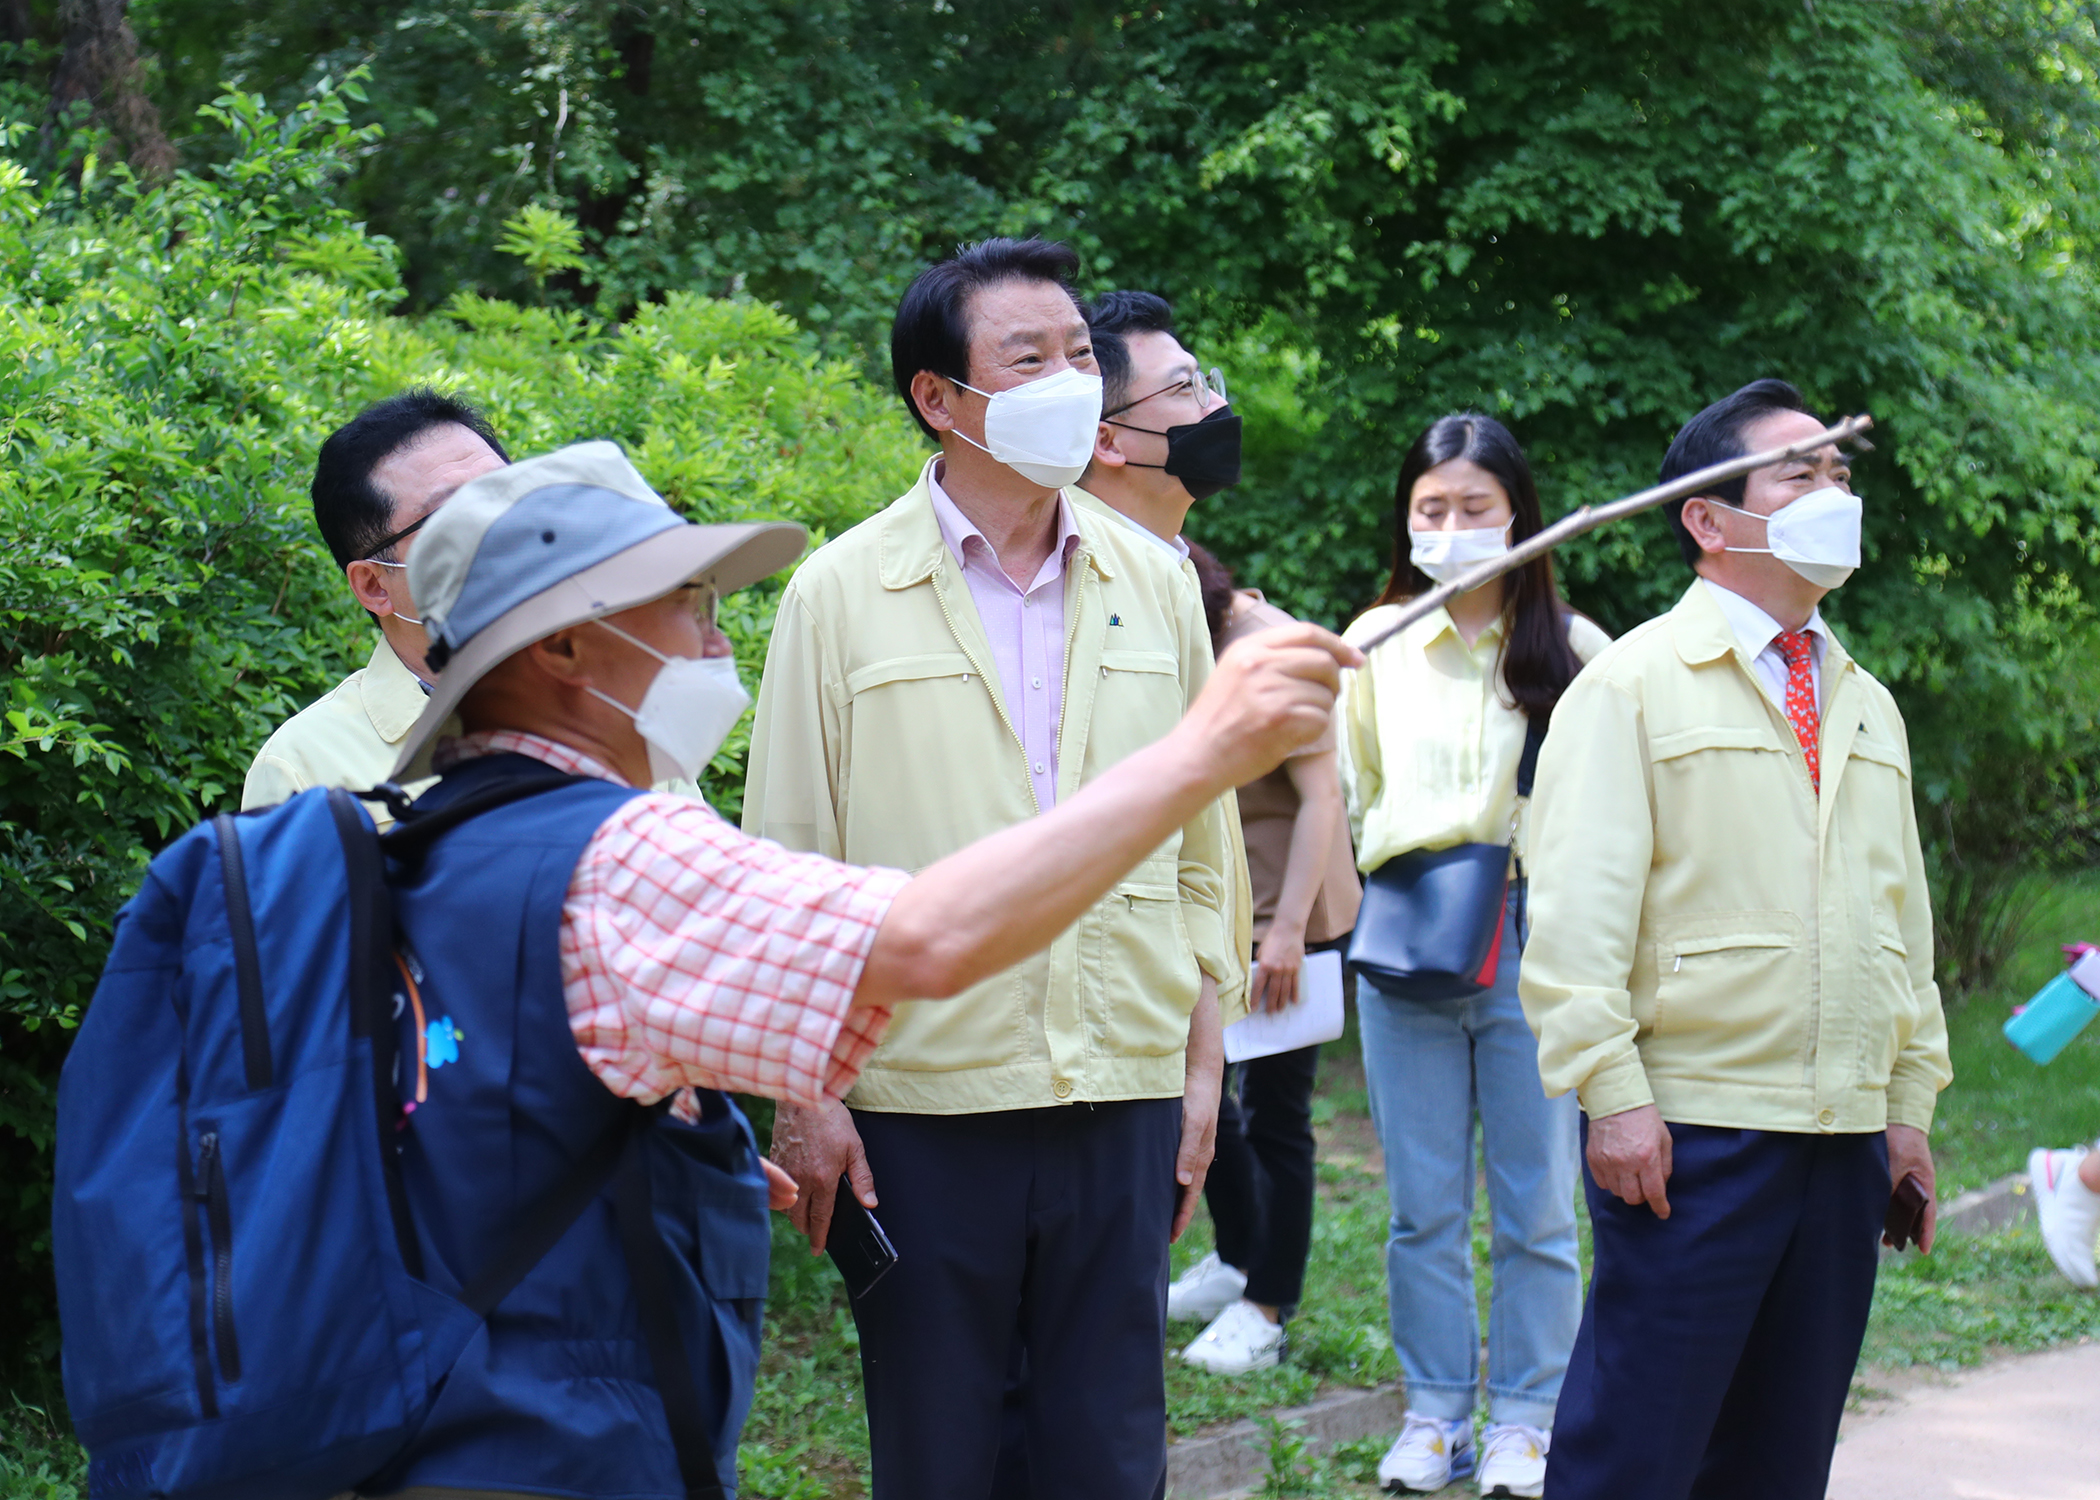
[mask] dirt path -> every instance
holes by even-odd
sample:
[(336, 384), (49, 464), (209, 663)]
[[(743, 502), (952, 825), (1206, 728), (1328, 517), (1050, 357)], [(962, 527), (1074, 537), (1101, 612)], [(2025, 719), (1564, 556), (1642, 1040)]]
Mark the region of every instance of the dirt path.
[(1828, 1493), (1831, 1500), (2100, 1500), (2100, 1342), (2088, 1342), (2039, 1354), (2011, 1358), (1935, 1383), (1919, 1382), (1848, 1420), (1836, 1454)]

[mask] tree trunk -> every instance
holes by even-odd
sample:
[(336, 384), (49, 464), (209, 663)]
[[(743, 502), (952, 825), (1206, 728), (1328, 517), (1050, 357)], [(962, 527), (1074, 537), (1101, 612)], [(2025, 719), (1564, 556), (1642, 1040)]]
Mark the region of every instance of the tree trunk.
[(177, 166), (177, 154), (162, 128), (157, 109), (143, 91), (137, 40), (126, 15), (128, 0), (59, 0), (58, 19), (63, 35), (63, 52), (51, 86), (53, 116), (84, 99), (90, 104), (94, 121), (108, 128), (135, 171), (148, 178), (166, 177)]

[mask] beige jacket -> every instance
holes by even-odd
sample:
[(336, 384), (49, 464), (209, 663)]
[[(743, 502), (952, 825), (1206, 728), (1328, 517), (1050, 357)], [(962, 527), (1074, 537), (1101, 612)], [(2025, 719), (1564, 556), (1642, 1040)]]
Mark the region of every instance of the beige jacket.
[(1592, 1118), (1654, 1103), (1671, 1122), (1808, 1133), (1877, 1132), (1892, 1122), (1930, 1129), (1936, 1094), (1951, 1078), (1944, 1019), (1933, 974), (1932, 921), (1915, 815), (1905, 726), (1889, 693), (1833, 641), (1824, 653), (1820, 798), (1791, 724), (1756, 679), (1713, 594), (1695, 584), (1675, 608), (1598, 653), (1556, 708), (1539, 767), (1527, 838), (1533, 930), (1520, 975), (1521, 1000), (1540, 1041), (1540, 1070), (1549, 1095), (1575, 1089)]
[[(428, 702), (422, 685), (381, 636), (367, 664), (276, 729), (260, 748), (244, 780), (242, 808), (272, 806), (314, 786), (368, 789), (388, 779), (407, 732)], [(368, 805), (382, 829), (392, 823), (391, 814), (379, 802)], [(430, 784), (424, 780), (407, 788), (413, 794)]]
[[(1018, 738), (1008, 724), (986, 637), (967, 585), (940, 535), (924, 475), (905, 496), (807, 558), (782, 595), (758, 702), (743, 815), (746, 831), (850, 862), (915, 870), (1038, 811)], [(1166, 843), (1045, 952), (949, 1001), (903, 1003), (847, 1103), (869, 1110), (943, 1114), (1182, 1094), (1188, 1018), (1200, 991), (1199, 969), (1216, 979), (1226, 1023), (1244, 1013), (1245, 966), (1230, 889), (1235, 833), (1228, 804), (1217, 804)], [(1082, 506), (1074, 506), (1081, 537), (1065, 575), (1066, 673), (1056, 779), (1061, 798), (1171, 730), (1208, 677), (1211, 656), (1200, 601), (1171, 556)]]

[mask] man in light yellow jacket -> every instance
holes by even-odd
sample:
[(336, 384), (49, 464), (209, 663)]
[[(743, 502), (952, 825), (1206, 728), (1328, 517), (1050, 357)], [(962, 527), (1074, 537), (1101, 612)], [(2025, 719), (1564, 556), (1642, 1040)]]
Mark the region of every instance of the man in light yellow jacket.
[[(1528, 840), (1534, 926), (1520, 981), (1548, 1093), (1576, 1090), (1585, 1113), (1586, 1187), (1596, 1240), (1592, 1286), (1557, 1412), (1545, 1488), (1555, 1500), (1820, 1500), (1871, 1301), (1881, 1232), (1894, 1185), (1913, 1175), (1929, 1201), (1934, 1175), (1926, 1134), (1949, 1069), (1904, 724), (1890, 693), (1847, 656), (1817, 606), (1858, 565), (1859, 508), (1844, 455), (1828, 448), (1678, 504), (1670, 519), (1697, 579), (1674, 611), (1626, 634), (1592, 661), (1557, 706), (1540, 764)], [(1789, 384), (1764, 379), (1707, 408), (1677, 434), (1662, 478), (1813, 435), (1823, 426)], [(1919, 1238), (1933, 1238), (1929, 1202)]]
[[(780, 1109), (771, 1151), (802, 1189), (793, 1221), (823, 1247), (842, 1175), (895, 1243), (896, 1265), (853, 1302), (865, 1373), (875, 1500), (981, 1500), (994, 1490), (1008, 1389), (1034, 1494), (1153, 1500), (1165, 1482), (1165, 1413), (1162, 1363), (1168, 1242), (1192, 1212), (1209, 1159), (1222, 1060), (1220, 1028), (1244, 1007), (1244, 945), (1235, 930), (1230, 815), (1213, 803), (1042, 953), (943, 1005), (904, 1003), (843, 1106)], [(916, 870), (1065, 799), (1177, 724), (1211, 669), (1201, 600), (1169, 552), (1071, 498), (1093, 449), (1102, 405), (1085, 321), (1068, 286), (1077, 259), (1063, 245), (993, 239), (926, 270), (905, 293), (892, 337), (899, 394), (940, 450), (904, 497), (807, 559), (782, 597), (757, 709), (744, 811), (746, 831), (845, 860)]]
[[(243, 807), (271, 806), (314, 786), (366, 789), (387, 779), (409, 729), (424, 709), (434, 672), (424, 660), (428, 642), (406, 580), (406, 562), (418, 530), (452, 489), (509, 461), (487, 421), (470, 405), (432, 390), (418, 387), (369, 406), (329, 436), (319, 452), (312, 487), (316, 523), (351, 591), (380, 629), (368, 663), (276, 729), (258, 752), (245, 778)], [(381, 827), (393, 821), (386, 808), (372, 804)]]

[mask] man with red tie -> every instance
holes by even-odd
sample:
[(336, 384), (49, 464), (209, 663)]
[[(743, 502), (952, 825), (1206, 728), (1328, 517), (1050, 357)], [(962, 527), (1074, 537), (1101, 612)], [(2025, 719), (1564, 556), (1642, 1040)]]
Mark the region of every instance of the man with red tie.
[[(1602, 650), (1558, 703), (1540, 761), (1526, 839), (1533, 928), (1519, 984), (1549, 1095), (1576, 1090), (1582, 1105), (1595, 1272), (1555, 1419), (1544, 1490), (1558, 1500), (1820, 1500), (1871, 1302), (1880, 1238), (1893, 1204), (1922, 1193), (1917, 1238), (1931, 1246), (1933, 1165), (1927, 1139), (1936, 1093), (1950, 1078), (1903, 720), (1887, 690), (1849, 658), (1818, 605), (1858, 567), (1861, 511), (1846, 456), (1832, 445), (1677, 503), (1668, 514), (1695, 581), (1676, 607)], [(1661, 467), (1664, 482), (1724, 460), (1814, 437), (1824, 426), (1787, 382), (1761, 379), (1702, 411), (1680, 430)]]

